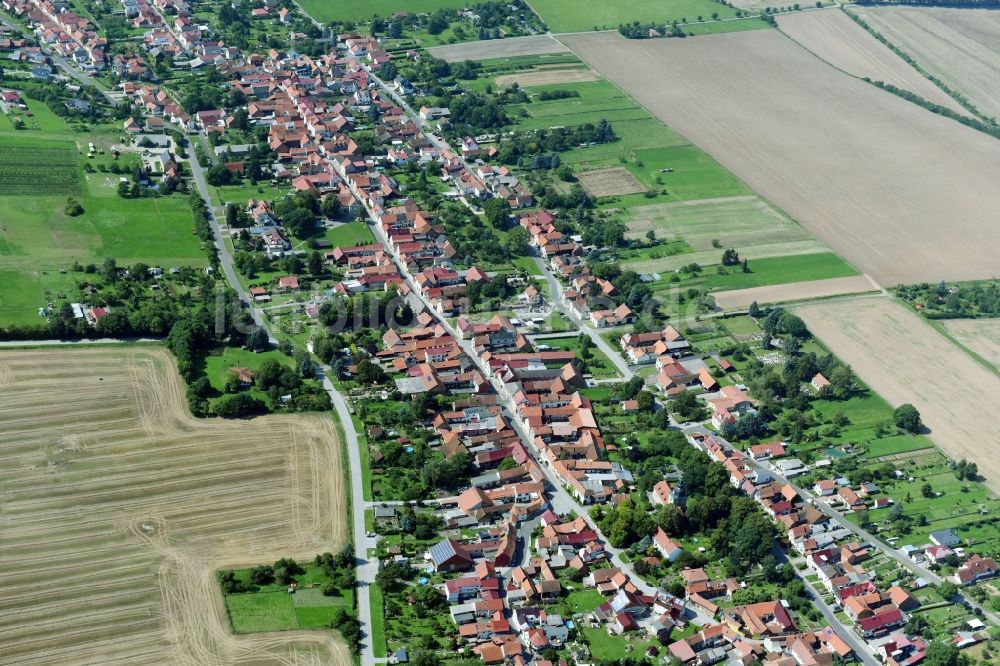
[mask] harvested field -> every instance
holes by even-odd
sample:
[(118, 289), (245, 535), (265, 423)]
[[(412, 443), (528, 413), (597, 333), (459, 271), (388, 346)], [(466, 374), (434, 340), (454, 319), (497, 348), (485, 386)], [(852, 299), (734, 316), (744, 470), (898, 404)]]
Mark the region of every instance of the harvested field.
[(197, 420), (191, 417), (172, 357), (161, 348), (48, 349), (0, 352), (0, 503), (4, 510), (0, 558), (0, 616), (0, 662), (8, 665), (85, 663), (92, 664), (350, 664), (350, 654), (328, 631), (233, 636), (214, 574), (220, 568), (269, 562), (286, 555), (303, 558), (337, 547), (345, 538), (344, 496), (337, 431), (328, 416), (271, 416), (248, 421)]
[(696, 200), (632, 207), (628, 224), (628, 238), (643, 238), (648, 230), (653, 229), (658, 239), (670, 241), (684, 240), (696, 251), (707, 251), (715, 248), (714, 241), (723, 246), (738, 248), (741, 252), (753, 246), (814, 240), (814, 236), (769, 204), (755, 195)]
[(963, 115), (970, 114), (950, 96), (926, 78), (889, 48), (876, 39), (847, 15), (838, 6), (827, 10), (782, 14), (777, 17), (779, 28), (792, 39), (823, 60), (840, 69), (860, 78), (867, 77), (874, 81), (881, 81), (911, 92)]
[(912, 57), (924, 69), (967, 98), (984, 114), (1000, 120), (1000, 10), (974, 9), (895, 7), (855, 7), (851, 10), (895, 45)]
[(614, 33), (563, 36), (559, 39), (655, 115), (702, 148), (751, 187), (776, 204), (860, 270), (884, 285), (925, 281), (974, 279), (994, 275), (1000, 244), (1000, 229), (993, 218), (1000, 204), (1000, 141), (937, 115), (834, 69), (775, 31), (752, 31), (678, 40), (627, 40)]
[(878, 296), (800, 306), (793, 311), (803, 318), (811, 331), (858, 374), (872, 389), (894, 406), (909, 402), (919, 410), (933, 440), (951, 458), (975, 461), (990, 487), (1000, 489), (1000, 459), (992, 449), (1000, 439), (1000, 422), (981, 416), (993, 413), (1000, 388), (1000, 379), (950, 342), (912, 311), (887, 297)]
[(712, 294), (718, 306), (725, 310), (745, 308), (755, 301), (761, 305), (850, 294), (855, 294), (874, 291), (878, 288), (864, 276), (850, 276), (852, 277), (835, 278), (727, 291), (719, 291)]
[(602, 197), (637, 193), (645, 191), (644, 185), (622, 166), (578, 173), (578, 178), (582, 187), (591, 195), (595, 197)]
[(433, 56), (450, 62), (473, 61), (535, 55), (543, 55), (567, 52), (567, 48), (549, 35), (533, 35), (535, 36), (516, 37), (504, 39), (479, 41), (429, 48), (428, 52)]
[(956, 319), (941, 322), (952, 336), (963, 345), (1000, 370), (1000, 319)]
[(507, 87), (515, 83), (522, 87), (590, 82), (598, 80), (597, 74), (591, 69), (584, 67), (549, 69), (537, 68), (532, 70), (497, 76), (495, 80), (498, 87)]

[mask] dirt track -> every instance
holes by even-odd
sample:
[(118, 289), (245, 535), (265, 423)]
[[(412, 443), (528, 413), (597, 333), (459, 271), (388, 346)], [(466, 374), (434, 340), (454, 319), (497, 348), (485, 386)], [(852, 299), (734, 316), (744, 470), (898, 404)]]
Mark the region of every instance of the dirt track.
[(984, 114), (1000, 119), (1000, 10), (993, 9), (893, 7), (862, 7), (854, 5), (851, 10), (909, 55), (922, 67), (968, 99)]
[(823, 60), (855, 76), (888, 83), (917, 94), (926, 99), (964, 115), (970, 115), (964, 108), (890, 49), (875, 38), (837, 7), (822, 11), (781, 14), (777, 19), (781, 31)]
[(976, 462), (987, 483), (994, 489), (1000, 488), (1000, 458), (993, 449), (1000, 440), (1000, 421), (988, 417), (996, 411), (996, 396), (1000, 394), (1000, 378), (980, 365), (910, 310), (884, 296), (794, 307), (794, 312), (803, 318), (808, 326), (838, 357), (851, 366), (861, 379), (894, 406), (908, 402), (917, 407), (936, 444), (954, 459), (964, 458)]
[(246, 421), (196, 420), (190, 416), (172, 358), (162, 348), (49, 350), (0, 352), (0, 501), (4, 511), (0, 549), (0, 616), (0, 663), (13, 664), (302, 664), (351, 663), (347, 650), (326, 632), (289, 632), (276, 635), (232, 636), (213, 574), (219, 567), (269, 562), (285, 555), (304, 558), (337, 547), (346, 537), (338, 436), (332, 420), (318, 416), (275, 416)]
[(563, 36), (560, 40), (671, 127), (702, 148), (767, 199), (775, 203), (859, 269), (884, 286), (910, 282), (967, 279), (993, 276), (1000, 251), (1000, 232), (994, 214), (1000, 207), (1000, 141), (930, 112), (832, 68), (776, 31), (752, 31), (676, 40), (626, 40), (615, 33)]
[(718, 306), (726, 310), (745, 308), (755, 301), (760, 305), (841, 295), (862, 293), (876, 290), (875, 286), (864, 276), (845, 277), (751, 288), (738, 290), (720, 291), (712, 294)]
[(459, 62), (467, 60), (480, 60), (521, 56), (553, 54), (567, 52), (566, 48), (559, 42), (547, 35), (534, 35), (536, 36), (517, 37), (495, 40), (478, 41), (430, 48), (428, 52), (433, 56), (451, 62)]

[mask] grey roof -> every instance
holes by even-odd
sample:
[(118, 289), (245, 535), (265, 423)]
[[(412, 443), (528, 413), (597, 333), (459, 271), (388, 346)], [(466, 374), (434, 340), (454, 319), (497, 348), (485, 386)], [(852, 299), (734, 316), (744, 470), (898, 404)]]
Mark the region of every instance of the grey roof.
[(942, 529), (930, 533), (930, 539), (939, 545), (950, 546), (960, 544), (960, 539), (954, 529)]

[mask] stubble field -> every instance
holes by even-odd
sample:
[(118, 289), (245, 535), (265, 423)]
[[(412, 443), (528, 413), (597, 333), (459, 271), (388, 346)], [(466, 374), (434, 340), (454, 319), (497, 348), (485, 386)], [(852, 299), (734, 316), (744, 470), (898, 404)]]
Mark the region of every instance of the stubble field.
[(752, 188), (777, 205), (860, 270), (884, 285), (925, 281), (972, 279), (993, 274), (1000, 249), (1000, 231), (993, 218), (1000, 205), (1000, 141), (935, 114), (830, 67), (776, 31), (755, 31), (677, 40), (627, 40), (614, 33), (561, 36), (561, 41), (665, 123), (702, 148)]
[(467, 60), (482, 60), (526, 56), (542, 55), (567, 52), (567, 48), (549, 35), (534, 35), (493, 40), (486, 40), (428, 48), (428, 53), (449, 62), (461, 62)]
[(190, 416), (171, 355), (159, 348), (50, 349), (0, 352), (0, 504), (3, 508), (0, 548), (0, 662), (10, 665), (90, 663), (113, 664), (308, 664), (351, 663), (346, 648), (325, 631), (232, 636), (214, 574), (221, 567), (254, 565), (287, 556), (306, 558), (341, 545), (346, 535), (339, 443), (333, 422), (327, 418), (282, 416), (243, 421), (199, 421)]
[(898, 7), (865, 7), (853, 6), (851, 10), (914, 59), (919, 65), (970, 100), (980, 111), (1000, 120), (1000, 10), (974, 9)]
[(986, 481), (994, 490), (1000, 487), (1000, 460), (992, 449), (1000, 439), (1000, 422), (982, 416), (995, 412), (996, 395), (1000, 394), (1000, 378), (979, 364), (910, 310), (886, 297), (870, 297), (806, 305), (793, 309), (816, 335), (867, 384), (894, 407), (909, 402), (919, 410), (934, 442), (951, 458), (975, 461)]
[(749, 306), (753, 301), (761, 305), (812, 299), (826, 298), (834, 296), (862, 293), (877, 290), (865, 275), (857, 276), (843, 277), (749, 288), (745, 289), (713, 292), (713, 296), (717, 305), (725, 310), (741, 309)]
[(780, 30), (823, 60), (859, 78), (867, 77), (874, 81), (882, 81), (912, 92), (927, 100), (941, 105), (963, 115), (970, 114), (952, 98), (886, 46), (877, 40), (847, 15), (838, 6), (827, 10), (782, 14), (777, 19)]
[(990, 363), (996, 368), (1000, 370), (1000, 319), (955, 319), (941, 322), (950, 334), (963, 345)]

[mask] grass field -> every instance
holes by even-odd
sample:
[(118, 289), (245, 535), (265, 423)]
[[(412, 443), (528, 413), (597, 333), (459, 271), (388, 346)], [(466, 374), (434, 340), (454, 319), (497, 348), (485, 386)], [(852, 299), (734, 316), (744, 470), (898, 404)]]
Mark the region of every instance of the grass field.
[[(702, 286), (710, 290), (735, 290), (755, 287), (833, 278), (856, 275), (857, 271), (833, 253), (823, 252), (812, 254), (769, 257), (761, 259), (748, 259), (749, 272), (744, 274), (740, 266), (724, 267), (725, 274), (718, 273), (719, 259), (715, 259), (715, 265), (706, 265), (698, 276), (686, 276), (677, 284), (665, 280), (653, 284), (654, 291), (669, 290), (679, 287)], [(624, 266), (640, 272), (650, 272), (669, 271), (672, 264), (684, 265), (692, 261), (692, 255), (675, 255), (667, 264), (658, 260), (629, 261), (623, 262)], [(721, 257), (721, 251), (716, 251), (716, 256)]]
[[(208, 258), (200, 240), (193, 234), (193, 219), (186, 197), (180, 194), (159, 198), (123, 199), (116, 194), (118, 175), (100, 172), (84, 173), (83, 164), (87, 160), (78, 147), (92, 141), (108, 154), (118, 138), (102, 126), (90, 134), (75, 134), (42, 104), (31, 101), (33, 116), (39, 123), (39, 129), (16, 132), (0, 125), (0, 236), (0, 325), (38, 323), (38, 309), (59, 293), (74, 290), (72, 278), (58, 271), (69, 268), (73, 262), (101, 264), (105, 258), (115, 258), (121, 266), (141, 261), (158, 267), (206, 266)], [(72, 218), (64, 213), (67, 196), (73, 196), (83, 205), (83, 214)], [(129, 166), (138, 158), (132, 153), (124, 153), (119, 162)], [(102, 157), (91, 162), (109, 163), (110, 158)]]
[[(621, 377), (616, 368), (604, 353), (595, 347), (590, 348), (590, 357), (586, 359), (587, 371), (597, 379)], [(583, 358), (580, 354), (581, 346), (580, 338), (574, 337), (561, 337), (555, 338), (535, 337), (536, 345), (546, 345), (552, 350), (565, 350), (575, 352), (578, 357)]]
[(323, 23), (334, 21), (363, 21), (371, 19), (373, 15), (388, 17), (396, 12), (429, 13), (442, 8), (460, 8), (466, 6), (463, 2), (456, 0), (396, 0), (347, 0), (343, 2), (334, 2), (330, 0), (300, 0), (299, 4), (312, 18)]
[(708, 21), (715, 12), (722, 18), (735, 17), (736, 9), (708, 0), (669, 0), (665, 2), (654, 0), (612, 0), (588, 6), (583, 12), (579, 3), (571, 0), (532, 0), (531, 5), (553, 32), (572, 32), (599, 29), (615, 29), (620, 23), (643, 22), (668, 22), (685, 19), (690, 23), (695, 23), (699, 15)]
[[(288, 594), (286, 586), (276, 583), (263, 586), (257, 592), (226, 595), (225, 601), (233, 630), (237, 633), (249, 633), (295, 629), (327, 629), (336, 609), (341, 607), (350, 612), (354, 606), (354, 588), (341, 590), (339, 595), (328, 596), (322, 595), (322, 586), (330, 580), (316, 564), (301, 563), (305, 572), (295, 577), (298, 587), (296, 594)], [(249, 580), (249, 569), (235, 570), (236, 578), (245, 582)]]
[(375, 658), (386, 657), (386, 646), (384, 612), (384, 604), (383, 595), (380, 587), (376, 584), (371, 584), (367, 590), (370, 596), (371, 616), (371, 642)]
[(365, 223), (355, 221), (327, 230), (324, 235), (324, 238), (335, 246), (352, 246), (370, 243), (374, 241), (373, 235)]
[(224, 566), (249, 566), (287, 556), (305, 559), (326, 551), (334, 552), (346, 538), (343, 482), (336, 429), (329, 417), (271, 416), (248, 422), (192, 419), (172, 356), (160, 347), (103, 347), (86, 349), (8, 350), (0, 353), (0, 452), (0, 499), (4, 507), (4, 537), (0, 544), (0, 611), (6, 619), (0, 633), (0, 661), (23, 664), (144, 662), (224, 665), (247, 662), (321, 664), (350, 662), (346, 648), (326, 632), (233, 637), (220, 601), (215, 572)]

